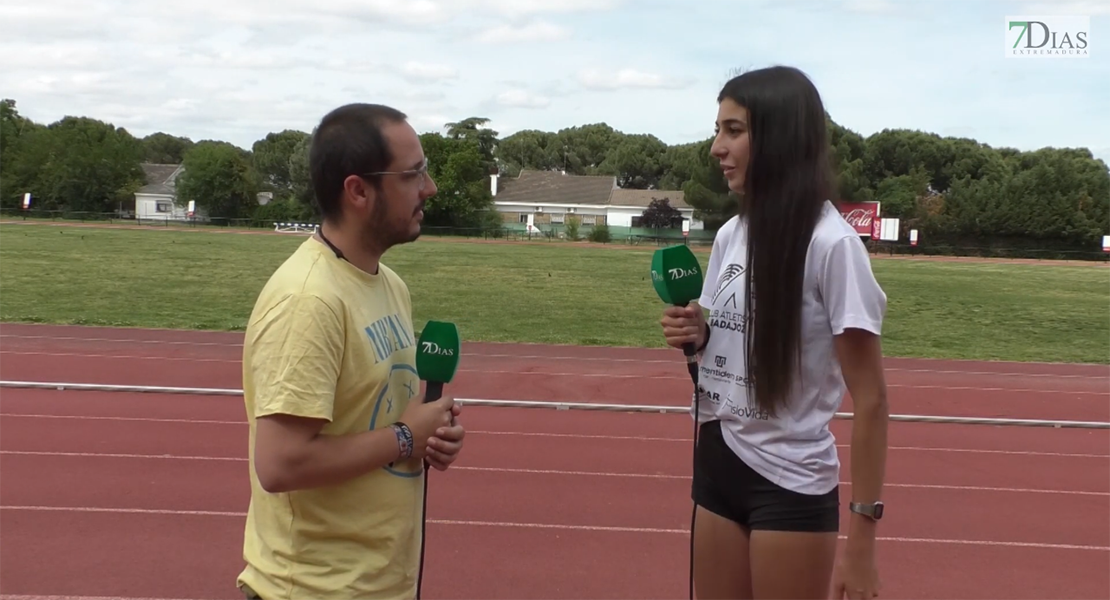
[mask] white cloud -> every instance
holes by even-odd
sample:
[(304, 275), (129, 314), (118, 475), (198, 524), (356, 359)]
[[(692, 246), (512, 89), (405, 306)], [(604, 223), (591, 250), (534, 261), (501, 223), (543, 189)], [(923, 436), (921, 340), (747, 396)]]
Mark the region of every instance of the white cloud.
[(452, 117), (441, 114), (413, 114), (409, 113), (409, 121), (413, 127), (419, 131), (439, 132), (441, 133), (445, 131), (445, 124), (452, 121)]
[(604, 11), (612, 10), (626, 3), (621, 0), (454, 0), (452, 4), (458, 12), (466, 12), (477, 11), (483, 15), (493, 17), (500, 16), (514, 19), (526, 16), (544, 13), (570, 13)]
[(415, 26), (446, 22), (452, 15), (451, 3), (428, 0), (315, 0), (308, 2), (297, 0), (196, 0), (178, 3), (123, 3), (117, 0), (116, 5), (129, 11), (150, 19), (177, 18), (200, 18), (217, 23), (255, 27), (278, 23), (287, 23), (305, 26), (316, 24), (334, 25), (338, 20), (364, 27), (367, 23), (380, 25), (387, 24)]
[(586, 88), (592, 90), (613, 90), (633, 88), (650, 89), (678, 89), (689, 85), (689, 79), (670, 77), (657, 73), (647, 72), (631, 68), (626, 68), (613, 71), (605, 71), (594, 68), (588, 68), (581, 71), (578, 76), (579, 82)]
[(416, 61), (409, 61), (403, 64), (399, 70), (402, 75), (412, 80), (421, 81), (432, 81), (457, 78), (459, 74), (457, 69), (446, 65), (440, 64), (427, 63)]
[(93, 68), (110, 60), (111, 56), (106, 50), (87, 40), (64, 41), (48, 45), (44, 45), (28, 48), (15, 44), (2, 46), (5, 51), (5, 67), (31, 71), (80, 70)]
[(496, 44), (530, 42), (551, 42), (567, 39), (570, 35), (570, 31), (566, 28), (547, 22), (539, 21), (520, 26), (516, 26), (509, 24), (502, 24), (486, 29), (475, 36), (475, 41), (483, 43)]
[(544, 108), (550, 105), (550, 99), (540, 95), (521, 89), (513, 89), (499, 94), (496, 98), (497, 104), (508, 107), (531, 108)]
[(309, 132), (325, 112), (350, 101), (382, 102), (403, 109), (420, 131), (441, 131), (444, 123), (472, 116), (488, 117), (503, 136), (523, 128), (549, 130), (600, 122), (631, 133), (651, 133), (672, 144), (711, 136), (718, 89), (731, 69), (791, 63), (813, 77), (835, 121), (865, 135), (887, 128), (916, 128), (939, 133), (966, 132), (991, 145), (1029, 149), (1047, 146), (1089, 146), (1106, 155), (1105, 131), (1110, 129), (1104, 98), (1110, 97), (1110, 37), (1092, 35), (1093, 51), (1089, 59), (1024, 61), (1003, 58), (1003, 20), (1008, 13), (1090, 14), (1093, 32), (1110, 30), (1110, 2), (1029, 0), (960, 4), (907, 0), (653, 0), (649, 2), (570, 0), (260, 0), (192, 0), (187, 3), (139, 3), (122, 0), (39, 0), (0, 3), (1, 43), (0, 96), (16, 99), (20, 113), (45, 124), (71, 114), (107, 120), (140, 136), (159, 131), (201, 139), (222, 139), (247, 148), (270, 132), (291, 128)]
[(1020, 11), (1013, 11), (1008, 14), (1043, 15), (1098, 16), (1110, 15), (1110, 1), (1104, 0), (1062, 0), (1050, 1), (1028, 2), (1021, 6)]
[(422, 103), (427, 103), (440, 102), (446, 99), (446, 94), (442, 91), (431, 89), (407, 89), (398, 94), (407, 101)]
[(847, 10), (855, 12), (878, 14), (888, 14), (898, 10), (898, 5), (890, 0), (844, 0), (844, 6)]

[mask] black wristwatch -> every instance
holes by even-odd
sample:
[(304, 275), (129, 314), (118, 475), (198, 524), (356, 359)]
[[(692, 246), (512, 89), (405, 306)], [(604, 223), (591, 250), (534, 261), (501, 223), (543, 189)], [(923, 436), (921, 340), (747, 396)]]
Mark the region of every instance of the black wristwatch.
[(884, 503), (880, 501), (872, 503), (862, 503), (852, 502), (849, 506), (850, 511), (854, 513), (866, 516), (875, 521), (881, 520), (884, 510)]

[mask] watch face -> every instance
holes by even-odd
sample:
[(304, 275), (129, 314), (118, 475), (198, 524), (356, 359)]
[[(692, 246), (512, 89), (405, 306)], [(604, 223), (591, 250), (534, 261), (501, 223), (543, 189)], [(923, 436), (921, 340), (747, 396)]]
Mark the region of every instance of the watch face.
[(884, 506), (881, 502), (876, 504), (874, 507), (874, 517), (876, 520), (881, 519), (883, 515)]

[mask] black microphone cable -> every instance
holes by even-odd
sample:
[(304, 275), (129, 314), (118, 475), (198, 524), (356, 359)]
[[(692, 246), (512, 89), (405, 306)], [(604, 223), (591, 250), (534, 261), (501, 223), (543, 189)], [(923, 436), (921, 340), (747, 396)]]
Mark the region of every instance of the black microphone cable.
[[(696, 349), (693, 343), (683, 344), (683, 349), (690, 375), (693, 383), (694, 415), (693, 447), (692, 454), (692, 477), (696, 475), (697, 463), (697, 448), (700, 419), (700, 409), (699, 366)], [(697, 503), (693, 502), (691, 517), (689, 565), (689, 600), (694, 600), (694, 529), (696, 521)], [(704, 350), (709, 338), (709, 329), (708, 324), (704, 327), (706, 336), (701, 347)]]
[[(425, 557), (428, 486), (428, 477), (430, 469), (430, 465), (425, 457), (423, 461), (424, 474), (421, 519), (420, 552), (415, 600), (420, 600), (422, 587)], [(429, 381), (426, 385), (424, 400), (425, 403), (437, 401), (442, 395), (443, 383), (439, 382)], [(453, 414), (451, 425), (456, 424)]]
[(421, 596), (425, 555), (426, 521), (428, 490), (429, 463), (425, 460), (423, 464), (424, 468), (423, 494), (420, 545), (420, 550), (418, 574), (415, 599), (419, 600)]

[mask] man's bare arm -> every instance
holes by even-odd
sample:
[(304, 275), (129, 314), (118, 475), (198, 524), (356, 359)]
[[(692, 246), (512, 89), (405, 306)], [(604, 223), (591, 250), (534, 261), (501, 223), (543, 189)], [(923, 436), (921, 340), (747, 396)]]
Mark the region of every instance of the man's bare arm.
[(339, 484), (387, 465), (400, 457), (401, 449), (395, 430), (391, 427), (349, 435), (331, 436), (319, 433), (327, 421), (282, 414), (262, 416), (257, 419), (254, 465), (260, 484), (267, 492), (279, 493)]

